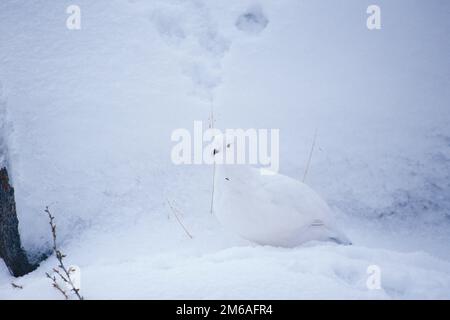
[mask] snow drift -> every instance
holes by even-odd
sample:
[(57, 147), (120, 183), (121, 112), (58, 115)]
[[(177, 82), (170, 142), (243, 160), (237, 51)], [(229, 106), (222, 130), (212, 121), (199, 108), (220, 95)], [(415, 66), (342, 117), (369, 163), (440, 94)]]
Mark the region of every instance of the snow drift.
[[(68, 30), (65, 25), (67, 2), (29, 3), (5, 0), (0, 3), (0, 80), (3, 90), (0, 107), (3, 132), (0, 143), (7, 153), (12, 182), (15, 187), (19, 224), (24, 246), (31, 258), (49, 250), (50, 235), (44, 209), (49, 204), (56, 217), (60, 242), (72, 263), (82, 268), (82, 288), (85, 298), (449, 298), (450, 131), (449, 51), (450, 5), (441, 1), (377, 1), (382, 10), (382, 30), (370, 31), (365, 27), (369, 2), (353, 0), (338, 5), (329, 1), (166, 1), (152, 0), (76, 1), (81, 9), (81, 30)], [(212, 104), (218, 128), (280, 128), (281, 173), (296, 179), (303, 175), (314, 132), (317, 128), (317, 142), (307, 181), (342, 218), (337, 221), (356, 245), (344, 248), (326, 244), (308, 245), (292, 249), (258, 247), (223, 229), (209, 212), (211, 189), (211, 166), (175, 166), (170, 162), (171, 132), (177, 128), (191, 128), (194, 120), (208, 120)], [(21, 280), (24, 290), (13, 290), (7, 270), (0, 265), (0, 298), (58, 298), (44, 275), (56, 262), (51, 259)], [(366, 288), (366, 268), (374, 263), (382, 269), (382, 289), (374, 292)], [(187, 238), (167, 204), (167, 198), (175, 204), (194, 239)]]

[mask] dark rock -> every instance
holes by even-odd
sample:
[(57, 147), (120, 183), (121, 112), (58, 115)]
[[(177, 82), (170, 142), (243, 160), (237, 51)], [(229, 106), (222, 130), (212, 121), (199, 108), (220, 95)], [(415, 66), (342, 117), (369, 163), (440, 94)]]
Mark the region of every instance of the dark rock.
[(14, 190), (10, 184), (7, 169), (3, 167), (0, 171), (0, 258), (3, 258), (11, 274), (17, 277), (22, 276), (34, 270), (37, 266), (30, 263), (26, 254), (22, 247), (18, 227), (18, 222), (14, 194)]

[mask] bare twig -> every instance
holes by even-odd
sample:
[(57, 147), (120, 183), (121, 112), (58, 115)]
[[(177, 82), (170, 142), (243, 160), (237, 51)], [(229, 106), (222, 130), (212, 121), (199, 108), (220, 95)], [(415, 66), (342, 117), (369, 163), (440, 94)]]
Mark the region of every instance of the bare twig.
[(211, 97), (210, 104), (210, 114), (209, 121), (210, 119), (209, 128), (212, 129), (214, 128), (215, 121), (214, 116), (214, 109), (213, 100)]
[(52, 286), (57, 290), (64, 296), (67, 301), (69, 298), (65, 290), (62, 289), (57, 282), (56, 276), (53, 276), (53, 277), (48, 273), (46, 273), (47, 279), (48, 277), (51, 281), (52, 279)]
[(182, 222), (181, 221), (177, 213), (177, 211), (173, 206), (167, 198), (167, 202), (176, 219), (187, 235), (188, 237), (192, 239), (193, 237), (189, 232)]
[(13, 282), (12, 281), (11, 285), (13, 288), (18, 289), (23, 289), (23, 286), (21, 285), (16, 284)]
[[(214, 162), (213, 160), (213, 165), (212, 184), (212, 188), (210, 206), (210, 213), (213, 214), (214, 208), (214, 202), (215, 184), (216, 164), (215, 160)], [(215, 123), (214, 114), (213, 101), (211, 98), (211, 105), (210, 128), (213, 129), (214, 127), (214, 121)], [(212, 155), (215, 156), (215, 154)]]
[(313, 141), (309, 155), (308, 161), (305, 170), (304, 175), (302, 181), (305, 182), (307, 174), (308, 174), (309, 169), (312, 157), (316, 142), (317, 134), (317, 127), (315, 130)]
[[(171, 202), (173, 208), (177, 213), (179, 217), (183, 217), (184, 214), (183, 213), (179, 208), (176, 201), (172, 199)], [(169, 215), (170, 217), (170, 212)]]
[(211, 201), (210, 212), (212, 215), (214, 212), (214, 201), (215, 185), (215, 181), (216, 167), (216, 163), (214, 160), (213, 165), (212, 183)]
[[(63, 260), (66, 256), (58, 249), (57, 244), (56, 224), (54, 222), (55, 217), (51, 215), (48, 205), (45, 210), (49, 218), (49, 223), (51, 227), (52, 236), (53, 242), (53, 250), (59, 263), (58, 268), (54, 268), (53, 271), (66, 283), (71, 287), (71, 291), (73, 291), (79, 300), (84, 300), (80, 293), (80, 289), (75, 286), (73, 282), (69, 272), (64, 263)], [(47, 277), (53, 281), (53, 286), (62, 293), (63, 293), (66, 299), (68, 299), (68, 295), (61, 289), (56, 280), (56, 276), (51, 276), (47, 273)]]

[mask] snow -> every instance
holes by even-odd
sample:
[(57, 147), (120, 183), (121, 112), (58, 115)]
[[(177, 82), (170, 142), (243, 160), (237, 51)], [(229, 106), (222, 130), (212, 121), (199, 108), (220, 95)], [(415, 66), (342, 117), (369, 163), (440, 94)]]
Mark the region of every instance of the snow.
[[(49, 250), (50, 232), (43, 209), (48, 205), (56, 217), (59, 242), (69, 264), (82, 268), (81, 290), (86, 299), (129, 298), (316, 298), (387, 299), (450, 298), (450, 128), (449, 53), (450, 5), (441, 1), (380, 1), (383, 29), (369, 32), (366, 27), (368, 1), (352, 0), (338, 6), (328, 1), (249, 1), (151, 0), (76, 1), (81, 9), (81, 30), (68, 30), (65, 25), (67, 1), (19, 4), (8, 0), (0, 3), (0, 127), (3, 134), (0, 138), (15, 189), (23, 245), (33, 258)], [(338, 227), (352, 240), (353, 246), (340, 246), (328, 243), (308, 243), (291, 249), (256, 245), (223, 228), (210, 211), (212, 167), (203, 165), (175, 166), (170, 159), (172, 130), (192, 127), (194, 120), (208, 121), (212, 104), (217, 128), (280, 128), (280, 173), (297, 180), (302, 178), (316, 128), (317, 141), (306, 183), (324, 198), (336, 215)], [(53, 256), (32, 273), (14, 280), (0, 260), (0, 299), (62, 298), (44, 275), (57, 264)], [(369, 290), (366, 285), (368, 266), (379, 265), (381, 272), (381, 290)], [(166, 202), (173, 201), (193, 239), (188, 238)], [(12, 288), (11, 282), (22, 285), (23, 289)]]

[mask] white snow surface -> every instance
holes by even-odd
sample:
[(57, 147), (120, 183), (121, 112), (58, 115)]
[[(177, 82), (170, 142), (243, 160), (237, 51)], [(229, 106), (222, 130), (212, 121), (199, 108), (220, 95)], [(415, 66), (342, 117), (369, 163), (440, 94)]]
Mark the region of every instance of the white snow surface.
[[(449, 1), (377, 1), (382, 11), (382, 30), (370, 31), (366, 28), (366, 8), (372, 1), (350, 0), (338, 4), (333, 1), (193, 0), (80, 0), (82, 30), (68, 30), (65, 25), (69, 0), (32, 2), (5, 0), (0, 2), (0, 144), (14, 184), (23, 244), (32, 259), (50, 248), (50, 230), (43, 209), (48, 205), (56, 217), (59, 244), (69, 263), (81, 267), (81, 290), (86, 299), (200, 298), (285, 299), (317, 298), (382, 299), (450, 299), (450, 41)], [(353, 242), (352, 246), (312, 242), (293, 248), (255, 245), (221, 226), (209, 211), (211, 192), (211, 165), (176, 166), (170, 161), (171, 133), (176, 128), (192, 129), (194, 119), (207, 121), (213, 104), (217, 128), (280, 128), (280, 172), (294, 179), (302, 179), (316, 128), (317, 141), (306, 183), (325, 199), (337, 217), (337, 225)], [(45, 276), (57, 263), (53, 255), (31, 274), (13, 279), (0, 259), (0, 299), (62, 299)], [(381, 272), (381, 290), (369, 290), (366, 284), (368, 266), (379, 265)], [(194, 238), (187, 236), (166, 201), (177, 208), (178, 218)], [(23, 290), (12, 287), (11, 282), (23, 286)]]

